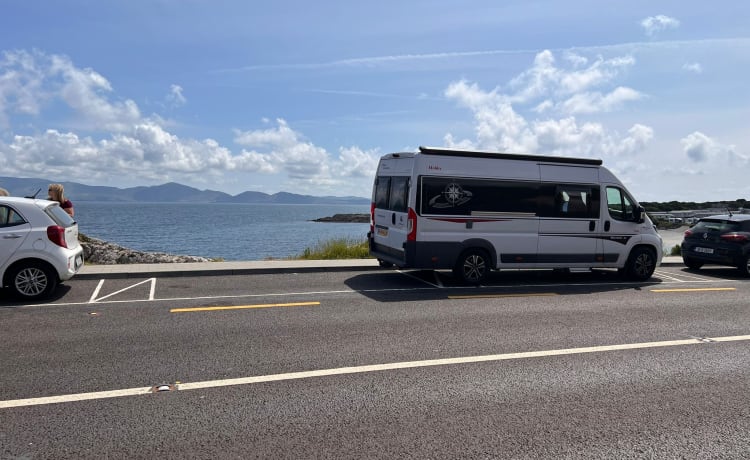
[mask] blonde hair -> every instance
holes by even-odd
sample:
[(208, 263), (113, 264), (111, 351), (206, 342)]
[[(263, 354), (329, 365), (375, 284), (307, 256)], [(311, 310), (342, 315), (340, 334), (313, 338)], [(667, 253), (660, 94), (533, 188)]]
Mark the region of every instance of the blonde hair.
[(10, 196), (9, 192), (5, 189), (1, 187), (0, 188), (0, 196)]
[(62, 184), (50, 184), (48, 190), (48, 195), (52, 200), (57, 201), (61, 204), (65, 202), (64, 192), (64, 188)]

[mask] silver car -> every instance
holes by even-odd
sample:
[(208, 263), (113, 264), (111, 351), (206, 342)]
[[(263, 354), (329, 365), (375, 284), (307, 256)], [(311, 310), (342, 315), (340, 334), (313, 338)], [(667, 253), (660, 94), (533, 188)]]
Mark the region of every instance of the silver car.
[(83, 249), (78, 240), (78, 224), (55, 202), (46, 200), (14, 197), (0, 197), (0, 278), (3, 287), (11, 290), (22, 300), (34, 300), (49, 296), (53, 293), (60, 282), (72, 278), (83, 266)]

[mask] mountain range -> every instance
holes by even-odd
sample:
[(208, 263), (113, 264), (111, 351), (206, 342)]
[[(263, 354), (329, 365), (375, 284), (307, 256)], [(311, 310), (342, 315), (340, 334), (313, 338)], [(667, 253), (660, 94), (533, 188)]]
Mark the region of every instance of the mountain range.
[[(248, 191), (235, 195), (213, 190), (202, 190), (172, 182), (156, 186), (142, 186), (122, 189), (108, 186), (92, 186), (74, 182), (58, 182), (63, 184), (66, 197), (75, 203), (79, 201), (122, 202), (228, 203), (287, 204), (367, 204), (371, 201), (367, 198), (350, 196), (344, 197), (303, 195), (285, 192), (270, 194), (254, 191)], [(48, 185), (57, 181), (46, 179), (28, 178), (0, 177), (0, 186), (15, 196), (30, 196), (38, 192), (37, 197), (45, 198)]]

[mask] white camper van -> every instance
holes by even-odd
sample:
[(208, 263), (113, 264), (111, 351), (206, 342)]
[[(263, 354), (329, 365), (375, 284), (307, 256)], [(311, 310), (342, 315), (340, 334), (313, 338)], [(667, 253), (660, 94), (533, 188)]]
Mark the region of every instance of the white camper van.
[(616, 268), (631, 279), (645, 280), (651, 277), (662, 258), (662, 241), (652, 222), (619, 180), (596, 159), (590, 159), (511, 154), (421, 147), (418, 153), (389, 153), (380, 159), (374, 184), (371, 208), (371, 228), (368, 236), (371, 255), (384, 266), (424, 269), (452, 269), (457, 277), (468, 283), (480, 283), (491, 269), (547, 268), (552, 269), (588, 268)]

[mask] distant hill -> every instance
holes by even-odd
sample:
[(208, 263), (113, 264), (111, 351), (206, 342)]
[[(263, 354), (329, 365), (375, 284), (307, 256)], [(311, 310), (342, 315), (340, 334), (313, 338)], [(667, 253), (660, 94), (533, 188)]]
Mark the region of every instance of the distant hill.
[[(73, 201), (126, 202), (227, 203), (308, 204), (368, 204), (371, 200), (361, 197), (342, 197), (324, 196), (320, 197), (282, 192), (271, 194), (254, 191), (246, 191), (234, 196), (223, 192), (211, 190), (201, 190), (173, 182), (155, 186), (142, 186), (122, 189), (114, 187), (102, 186), (91, 186), (74, 182), (61, 182), (65, 189), (65, 194)], [(47, 188), (49, 184), (57, 181), (47, 179), (31, 178), (0, 177), (0, 187), (7, 189), (13, 196), (27, 196), (32, 195), (38, 191), (38, 197), (46, 197)]]

